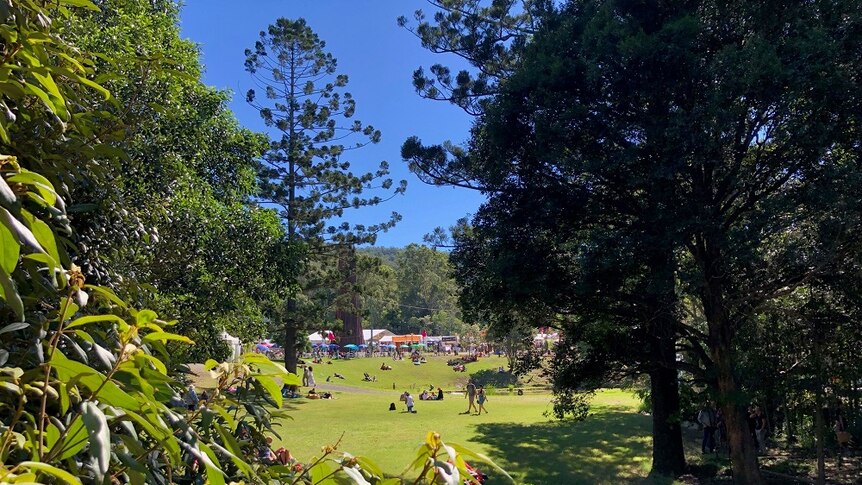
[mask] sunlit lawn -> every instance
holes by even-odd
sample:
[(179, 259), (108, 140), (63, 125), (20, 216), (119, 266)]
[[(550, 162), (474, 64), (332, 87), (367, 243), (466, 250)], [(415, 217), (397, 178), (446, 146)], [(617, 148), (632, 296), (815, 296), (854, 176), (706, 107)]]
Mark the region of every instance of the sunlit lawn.
[[(348, 378), (334, 382), (340, 386), (363, 386), (354, 390), (335, 391), (336, 400), (288, 400), (286, 405), (294, 419), (284, 421), (279, 431), (283, 438), (282, 444), (303, 461), (320, 454), (321, 446), (334, 443), (341, 437), (340, 449), (370, 457), (388, 473), (399, 474), (411, 461), (426, 432), (432, 430), (440, 433), (445, 441), (461, 444), (475, 451), (485, 453), (513, 475), (517, 484), (566, 484), (627, 482), (638, 481), (648, 474), (650, 462), (650, 418), (635, 412), (637, 401), (630, 393), (618, 390), (602, 391), (594, 400), (591, 418), (581, 423), (552, 421), (542, 414), (549, 409), (550, 395), (512, 395), (504, 391), (491, 396), (486, 404), (490, 414), (479, 416), (461, 414), (468, 404), (462, 395), (447, 395), (443, 401), (416, 401), (417, 414), (407, 414), (397, 396), (406, 389), (433, 384), (451, 388), (466, 380), (467, 374), (456, 374), (435, 358), (428, 364), (416, 366), (406, 361), (391, 362), (395, 370), (382, 373), (379, 369), (381, 358), (346, 361), (314, 367), (318, 383), (336, 371)], [(468, 372), (505, 365), (505, 360), (493, 357), (468, 365)], [(377, 366), (378, 383), (361, 382), (362, 372)], [(391, 402), (397, 403), (398, 411), (387, 411)], [(506, 483), (497, 477), (489, 483)]]

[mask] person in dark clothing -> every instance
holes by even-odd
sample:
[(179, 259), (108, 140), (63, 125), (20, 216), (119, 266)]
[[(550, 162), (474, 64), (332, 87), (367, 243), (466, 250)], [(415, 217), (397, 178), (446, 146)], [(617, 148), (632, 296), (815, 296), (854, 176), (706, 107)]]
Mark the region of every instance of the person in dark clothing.
[(757, 439), (756, 428), (757, 419), (755, 415), (753, 406), (749, 406), (747, 409), (747, 422), (752, 441), (754, 443), (755, 449), (759, 449), (759, 444)]
[(442, 388), (438, 388), (437, 391), (437, 400), (443, 400), (444, 396), (443, 393)]
[(717, 424), (716, 414), (711, 402), (707, 401), (704, 407), (698, 414), (698, 421), (703, 427), (702, 453), (715, 452), (715, 438), (714, 436)]

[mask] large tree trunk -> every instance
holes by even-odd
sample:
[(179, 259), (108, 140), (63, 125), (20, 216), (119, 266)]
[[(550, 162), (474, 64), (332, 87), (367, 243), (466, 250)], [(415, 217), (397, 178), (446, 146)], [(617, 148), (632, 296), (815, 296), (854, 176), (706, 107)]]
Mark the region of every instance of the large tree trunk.
[(736, 400), (738, 391), (735, 380), (732, 375), (723, 371), (719, 364), (719, 401), (723, 403), (722, 408), (725, 415), (733, 477), (734, 483), (755, 485), (764, 483), (758, 466), (755, 445), (748, 427), (747, 417), (742, 406)]
[(667, 241), (660, 234), (656, 239), (655, 251), (651, 254), (649, 262), (651, 278), (650, 289), (654, 305), (648, 318), (648, 356), (650, 384), (651, 388), (653, 453), (652, 473), (670, 476), (677, 476), (683, 473), (686, 465), (682, 439), (678, 375), (676, 357), (676, 338), (679, 325), (676, 315), (677, 299), (675, 290), (676, 280), (673, 248), (663, 246)]
[[(753, 485), (763, 484), (763, 480), (759, 469), (754, 441), (751, 436), (743, 406), (748, 403), (739, 402), (739, 389), (735, 378), (731, 340), (732, 332), (731, 323), (722, 308), (718, 295), (712, 294), (710, 299), (705, 302), (705, 313), (709, 324), (712, 356), (716, 367), (718, 382), (718, 400), (724, 411), (726, 423), (734, 483)], [(705, 292), (710, 293), (708, 288)]]
[(284, 325), (284, 364), (286, 369), (290, 372), (296, 374), (297, 366), (297, 355), (296, 351), (297, 335), (297, 327), (295, 319), (296, 309), (296, 300), (292, 297), (287, 300), (287, 313)]
[[(673, 361), (669, 367), (656, 367), (650, 374), (653, 429), (652, 433), (653, 441), (653, 455), (652, 474), (657, 474), (671, 476), (677, 476), (683, 473), (686, 467), (680, 421), (680, 403), (677, 370), (672, 367)], [(673, 355), (674, 348), (673, 341), (669, 342), (671, 355)]]
[(759, 485), (764, 483), (759, 469), (754, 441), (750, 432), (744, 408), (749, 403), (741, 402), (735, 371), (733, 345), (736, 329), (730, 315), (725, 289), (726, 271), (721, 263), (722, 257), (718, 242), (706, 239), (701, 240), (695, 255), (703, 272), (704, 280), (700, 296), (709, 332), (709, 346), (715, 368), (718, 386), (718, 402), (724, 411), (734, 484)]

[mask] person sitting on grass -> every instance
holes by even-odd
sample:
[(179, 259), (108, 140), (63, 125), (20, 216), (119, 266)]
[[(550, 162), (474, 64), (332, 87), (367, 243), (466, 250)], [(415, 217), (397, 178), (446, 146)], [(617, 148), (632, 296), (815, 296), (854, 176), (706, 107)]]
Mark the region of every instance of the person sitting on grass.
[(317, 393), (315, 388), (313, 388), (308, 391), (308, 393), (306, 397), (309, 399), (320, 399), (320, 395)]
[(267, 465), (271, 465), (275, 463), (277, 459), (276, 455), (272, 450), (270, 446), (272, 442), (272, 437), (267, 437), (265, 441), (260, 441), (257, 446), (258, 458), (260, 462)]
[(431, 399), (431, 395), (429, 394), (427, 390), (422, 390), (424, 391), (420, 394), (419, 399), (423, 401), (425, 400), (429, 400)]

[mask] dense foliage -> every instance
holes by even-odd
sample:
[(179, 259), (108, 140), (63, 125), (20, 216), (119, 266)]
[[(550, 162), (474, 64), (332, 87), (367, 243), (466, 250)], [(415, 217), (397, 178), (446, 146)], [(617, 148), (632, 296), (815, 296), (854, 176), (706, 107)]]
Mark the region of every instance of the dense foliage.
[(107, 144), (117, 157), (113, 161), (97, 160), (70, 188), (77, 253), (73, 257), (89, 277), (139, 304), (179, 318), (178, 330), (199, 343), (190, 349), (181, 349), (186, 359), (197, 361), (227, 355), (220, 334), (223, 330), (248, 340), (264, 336), (267, 310), (289, 283), (273, 260), (289, 269), (291, 260), (276, 213), (248, 203), (257, 193), (255, 163), (266, 147), (266, 138), (241, 128), (226, 107), (228, 94), (203, 85), (197, 47), (179, 36), (178, 6), (170, 2), (149, 3), (132, 0), (103, 1), (99, 11), (78, 12), (63, 25), (63, 34), (80, 49), (100, 53), (94, 68), (110, 74), (102, 84), (112, 92), (114, 104), (94, 97), (85, 108), (92, 112), (109, 112), (113, 117), (107, 129), (119, 135)]
[[(316, 483), (402, 484), (402, 478), (388, 478), (369, 460), (336, 450), (338, 443), (324, 447), (320, 456), (303, 463), (285, 451), (262, 453), (282, 418), (282, 387), (300, 384), (297, 377), (259, 354), (245, 354), (229, 364), (207, 359), (204, 369), (217, 384), (199, 401), (181, 397), (189, 373), (176, 359), (193, 340), (173, 330), (211, 340), (217, 320), (260, 319), (250, 310), (265, 307), (271, 294), (254, 287), (271, 273), (253, 261), (292, 261), (290, 252), (279, 253), (280, 226), (270, 212), (245, 204), (253, 189), (249, 161), (260, 147), (259, 137), (239, 129), (223, 106), (225, 97), (200, 85), (195, 52), (186, 42), (177, 44), (176, 7), (172, 2), (104, 2), (117, 10), (101, 10), (88, 0), (65, 0), (45, 2), (8, 2), (0, 11), (3, 56), (0, 98), (7, 114), (0, 122), (0, 416), (0, 481), (7, 483)], [(470, 481), (464, 458), (485, 459), (429, 433), (406, 472), (414, 475), (413, 483)], [(90, 273), (96, 282), (110, 283), (132, 299), (154, 303), (186, 315), (213, 311), (216, 320), (186, 324), (160, 319), (154, 310), (140, 310), (109, 288), (88, 283)], [(157, 46), (186, 52), (192, 76), (174, 59), (151, 63)], [(138, 22), (144, 28), (139, 50), (131, 48), (129, 30)], [(262, 236), (255, 247), (234, 244), (240, 236)], [(216, 348), (201, 344), (198, 356), (216, 354)], [(243, 290), (236, 289), (236, 277), (249, 277)], [(89, 54), (78, 46), (104, 49), (99, 55)], [(169, 88), (158, 100), (169, 105), (156, 105), (156, 91)]]
[[(845, 356), (814, 357), (837, 340), (858, 336), (839, 323), (853, 320), (859, 247), (859, 52), (860, 13), (856, 1), (784, 2), (777, 11), (771, 2), (701, 2), (650, 5), (625, 1), (572, 1), (531, 11), (540, 18), (536, 30), (521, 33), (525, 42), (509, 43), (495, 31), (478, 33), (501, 48), (475, 53), (458, 41), (476, 34), (477, 16), (500, 21), (512, 16), (477, 8), (478, 2), (439, 2), (448, 13), (434, 18), (438, 30), (421, 23), (416, 30), (455, 47), (482, 73), (486, 63), (515, 58), (517, 66), (499, 77), (493, 91), (480, 93), (479, 115), (467, 150), (452, 145), (424, 146), (415, 138), (405, 143), (403, 153), (417, 173), (432, 182), (479, 188), (490, 196), (461, 238), (453, 255), (468, 308), (500, 315), (519, 310), (546, 307), (565, 334), (552, 368), (562, 394), (619, 374), (649, 374), (654, 425), (654, 465), (662, 472), (680, 472), (679, 429), (658, 438), (680, 420), (678, 374), (718, 401), (727, 418), (734, 477), (747, 483), (762, 482), (743, 411), (754, 395), (767, 401), (775, 414), (805, 411), (815, 416), (822, 444), (824, 405), (859, 408), (855, 385), (826, 386), (825, 369), (841, 374), (832, 381), (844, 383), (858, 364)], [(767, 335), (784, 342), (813, 337), (818, 349), (800, 356), (799, 348), (762, 340)], [(677, 457), (657, 453), (669, 443), (679, 451)], [(495, 7), (510, 8), (512, 3), (491, 2)]]
[(368, 248), (360, 251), (360, 268), (357, 290), (361, 296), (361, 305), (369, 320), (365, 327), (384, 328), (400, 334), (419, 333), (425, 329), (429, 335), (462, 335), (468, 333), (469, 327), (463, 320), (458, 302), (458, 288), (453, 276), (448, 253), (412, 243), (404, 248)]

